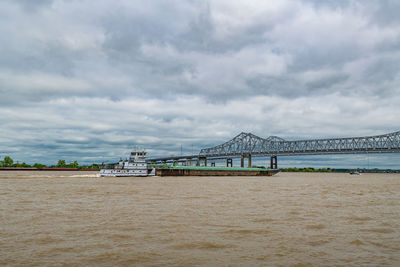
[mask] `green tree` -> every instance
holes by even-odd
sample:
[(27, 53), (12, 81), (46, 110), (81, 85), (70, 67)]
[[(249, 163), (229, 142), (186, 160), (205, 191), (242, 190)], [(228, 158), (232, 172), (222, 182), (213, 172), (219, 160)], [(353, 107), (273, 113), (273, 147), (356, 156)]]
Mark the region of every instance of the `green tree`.
[(75, 161), (69, 164), (68, 167), (71, 168), (78, 168), (79, 167), (79, 163), (75, 160)]
[(2, 165), (5, 167), (10, 167), (12, 166), (14, 161), (13, 160), (11, 157), (7, 156), (5, 156), (3, 162), (2, 160)]
[(61, 167), (66, 167), (66, 163), (65, 160), (58, 160), (58, 162), (56, 166), (56, 167), (63, 168)]
[(42, 168), (47, 167), (45, 165), (38, 163), (36, 163), (32, 166), (39, 169)]
[(98, 164), (93, 164), (89, 166), (89, 168), (96, 169), (100, 168), (100, 165)]
[(20, 163), (13, 164), (13, 167), (32, 167), (30, 165), (24, 162)]

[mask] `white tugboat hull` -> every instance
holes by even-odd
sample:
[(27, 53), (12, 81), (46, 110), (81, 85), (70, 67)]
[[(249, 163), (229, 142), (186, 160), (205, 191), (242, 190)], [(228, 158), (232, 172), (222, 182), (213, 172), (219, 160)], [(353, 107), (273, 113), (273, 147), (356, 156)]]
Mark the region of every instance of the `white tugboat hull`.
[(131, 152), (128, 160), (123, 161), (122, 159), (116, 164), (111, 168), (101, 168), (99, 175), (103, 177), (138, 177), (155, 176), (156, 172), (155, 167), (149, 172), (147, 164), (145, 160), (146, 152), (142, 151), (138, 152)]
[(123, 170), (105, 169), (101, 169), (100, 172), (100, 176), (105, 177), (139, 177), (154, 176), (155, 174), (155, 169), (153, 169), (149, 174), (147, 170), (148, 169), (142, 170)]

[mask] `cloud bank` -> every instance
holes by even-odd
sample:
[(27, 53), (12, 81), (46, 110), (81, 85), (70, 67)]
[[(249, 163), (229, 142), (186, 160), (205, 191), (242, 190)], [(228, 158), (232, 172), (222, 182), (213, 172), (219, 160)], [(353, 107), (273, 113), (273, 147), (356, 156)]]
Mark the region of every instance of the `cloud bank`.
[(125, 155), (135, 144), (144, 147), (153, 155), (179, 154), (181, 145), (184, 153), (198, 152), (201, 147), (214, 145), (227, 140), (244, 130), (262, 136), (277, 135), (286, 139), (374, 135), (399, 130), (400, 54), (400, 5), (394, 1), (280, 1), (275, 3), (255, 1), (149, 1), (77, 1), (57, 0), (23, 1), (5, 0), (0, 3), (0, 106), (2, 130), (0, 134), (0, 157), (10, 155), (21, 161), (55, 163), (58, 159), (75, 160), (86, 163), (112, 160)]

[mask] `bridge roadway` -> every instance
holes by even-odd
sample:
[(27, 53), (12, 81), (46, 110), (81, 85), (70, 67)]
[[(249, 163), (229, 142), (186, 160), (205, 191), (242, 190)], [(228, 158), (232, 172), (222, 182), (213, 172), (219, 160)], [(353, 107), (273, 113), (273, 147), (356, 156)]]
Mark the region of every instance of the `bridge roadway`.
[(303, 140), (287, 141), (281, 138), (275, 136), (271, 136), (265, 139), (250, 133), (241, 133), (229, 141), (213, 147), (202, 149), (198, 155), (174, 156), (148, 159), (147, 162), (181, 162), (191, 166), (193, 159), (199, 166), (203, 161), (206, 166), (208, 160), (226, 159), (228, 165), (232, 166), (232, 158), (241, 158), (241, 166), (244, 167), (244, 160), (248, 159), (248, 165), (251, 166), (251, 157), (270, 157), (270, 168), (277, 168), (277, 156), (317, 155), (340, 154), (357, 154), (380, 153), (400, 153), (400, 131), (391, 133), (381, 135), (361, 137), (337, 138)]

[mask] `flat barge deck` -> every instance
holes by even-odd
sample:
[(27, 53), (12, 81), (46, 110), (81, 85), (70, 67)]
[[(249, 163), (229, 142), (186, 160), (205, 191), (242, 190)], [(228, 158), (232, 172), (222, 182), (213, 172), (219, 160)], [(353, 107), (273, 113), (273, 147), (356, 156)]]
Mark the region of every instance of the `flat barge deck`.
[(226, 167), (228, 168), (222, 167), (192, 167), (174, 166), (176, 167), (164, 168), (156, 168), (156, 175), (159, 176), (271, 176), (279, 172), (279, 169), (273, 169), (251, 168), (232, 168)]

